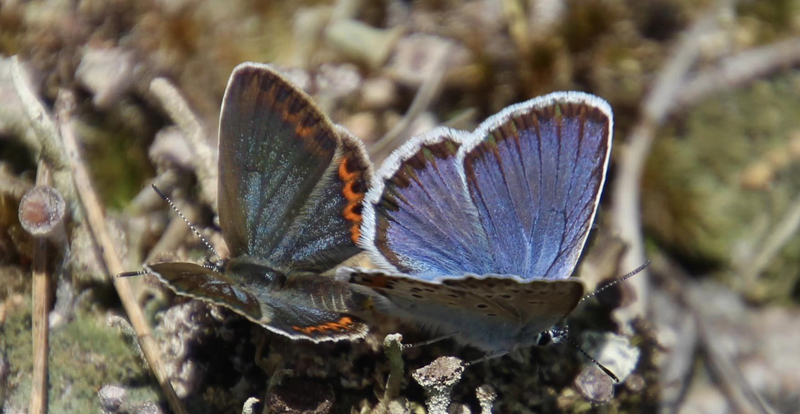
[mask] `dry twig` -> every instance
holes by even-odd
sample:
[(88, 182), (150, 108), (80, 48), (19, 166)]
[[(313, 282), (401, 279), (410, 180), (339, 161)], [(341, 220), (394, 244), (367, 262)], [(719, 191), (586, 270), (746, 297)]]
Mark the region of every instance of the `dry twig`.
[(395, 142), (398, 138), (402, 137), (408, 133), (408, 129), (416, 118), (430, 106), (432, 102), (438, 95), (442, 87), (442, 81), (446, 72), (446, 62), (451, 49), (449, 46), (443, 46), (436, 56), (437, 61), (432, 72), (427, 76), (417, 92), (409, 108), (402, 118), (394, 127), (375, 142), (369, 149), (370, 155), (374, 161), (385, 159), (389, 151), (397, 146)]
[[(47, 412), (48, 382), (48, 343), (49, 327), (48, 323), (49, 297), (49, 275), (47, 270), (48, 256), (48, 239), (44, 237), (36, 237), (34, 245), (33, 272), (33, 285), (32, 289), (33, 299), (32, 327), (33, 335), (33, 368), (29, 414), (43, 414)], [(44, 162), (39, 162), (37, 174), (37, 186), (51, 186), (51, 177), (49, 169)]]
[[(623, 259), (622, 268), (627, 269), (634, 269), (646, 261), (641, 225), (640, 210), (640, 183), (646, 160), (651, 148), (657, 128), (663, 123), (669, 113), (675, 108), (674, 103), (683, 80), (700, 53), (700, 43), (697, 39), (715, 28), (718, 15), (730, 6), (730, 1), (720, 1), (711, 11), (694, 23), (692, 27), (683, 34), (681, 40), (656, 79), (653, 88), (642, 103), (640, 118), (628, 136), (628, 146), (623, 152), (618, 164), (620, 169), (613, 186), (613, 219), (623, 241), (628, 244), (629, 250)], [(628, 307), (617, 310), (615, 316), (627, 328), (627, 322), (636, 317), (644, 317), (649, 289), (648, 272), (646, 268), (643, 273), (629, 282), (635, 290), (638, 300)]]
[(212, 206), (215, 212), (217, 208), (217, 153), (208, 142), (202, 125), (176, 87), (165, 78), (155, 78), (150, 85), (150, 92), (159, 99), (164, 109), (182, 131), (194, 154), (192, 158), (194, 165), (194, 170), (200, 183), (204, 202)]
[(709, 370), (735, 412), (742, 413), (776, 414), (776, 412), (747, 381), (729, 353), (729, 347), (722, 341), (712, 322), (703, 292), (694, 281), (690, 279), (686, 273), (675, 264), (668, 261), (666, 257), (660, 256), (653, 261), (653, 267), (657, 272), (667, 275), (666, 279), (671, 283), (679, 285), (680, 289), (671, 289), (670, 293), (675, 296), (677, 301), (687, 308), (692, 314), (706, 358)]
[[(800, 61), (800, 41), (796, 38), (744, 52), (724, 59), (712, 68), (702, 71), (687, 80), (687, 75), (699, 54), (701, 42), (696, 39), (715, 29), (717, 17), (733, 5), (734, 0), (722, 0), (705, 16), (697, 21), (684, 35), (675, 52), (659, 75), (651, 92), (642, 104), (640, 119), (629, 134), (629, 146), (622, 153), (619, 173), (614, 184), (613, 202), (614, 219), (621, 236), (629, 245), (630, 249), (623, 263), (623, 268), (634, 268), (645, 261), (643, 240), (640, 225), (639, 207), (640, 199), (639, 183), (656, 131), (670, 113), (693, 105), (714, 93), (740, 86), (759, 77)], [(617, 312), (617, 318), (624, 321), (644, 314), (645, 301), (638, 301), (635, 305)], [(631, 281), (639, 299), (646, 299), (648, 290), (648, 278), (643, 275)], [(776, 236), (777, 245), (782, 245), (785, 231)], [(785, 219), (789, 223), (799, 220), (790, 214)], [(765, 250), (765, 257), (772, 257), (770, 252)], [(796, 224), (786, 228), (797, 228)]]
[[(69, 104), (65, 106), (58, 114), (60, 127), (60, 131), (70, 164), (77, 191), (83, 203), (89, 225), (102, 253), (108, 271), (112, 274), (122, 273), (124, 269), (111, 239), (106, 229), (104, 215), (98, 198), (92, 186), (88, 172), (80, 155), (78, 144), (71, 125)], [(180, 400), (173, 389), (163, 363), (160, 358), (159, 351), (141, 308), (137, 304), (127, 279), (114, 277), (113, 282), (115, 287), (133, 327), (137, 334), (139, 342), (149, 365), (153, 371), (162, 389), (173, 412), (180, 414), (186, 413)], [(63, 102), (71, 102), (75, 99), (68, 92), (62, 92), (58, 99)]]
[[(16, 90), (23, 104), (23, 108), (42, 146), (42, 157), (53, 169), (70, 171), (72, 179), (85, 208), (90, 227), (98, 242), (107, 268), (113, 274), (121, 273), (123, 269), (110, 237), (105, 228), (104, 216), (97, 197), (92, 187), (88, 172), (80, 157), (77, 143), (70, 122), (70, 112), (74, 104), (74, 98), (66, 91), (58, 100), (62, 104), (59, 116), (59, 128), (34, 93), (17, 58), (13, 57), (12, 70)], [(126, 279), (114, 278), (114, 284), (117, 291), (135, 330), (150, 367), (154, 372), (171, 408), (175, 413), (182, 414), (186, 412), (172, 387), (160, 358), (157, 347), (143, 313), (136, 302)], [(74, 193), (71, 187), (62, 192), (65, 198), (74, 200)]]
[(785, 214), (779, 221), (774, 228), (760, 244), (760, 248), (751, 260), (747, 260), (744, 268), (740, 270), (742, 277), (746, 283), (752, 283), (758, 276), (773, 260), (780, 252), (782, 248), (794, 238), (800, 229), (800, 195), (793, 200)]
[(12, 59), (12, 76), (16, 91), (22, 103), (31, 126), (35, 132), (41, 144), (42, 157), (47, 161), (48, 165), (57, 170), (62, 170), (67, 168), (68, 163), (65, 157), (62, 145), (58, 138), (58, 131), (52, 119), (37, 97), (34, 93), (26, 74), (16, 55)]
[(715, 93), (732, 89), (752, 81), (782, 68), (790, 67), (800, 61), (800, 38), (795, 37), (784, 41), (752, 49), (723, 59), (713, 67), (700, 72), (695, 75), (682, 86), (674, 107), (682, 108), (694, 105), (703, 99)]

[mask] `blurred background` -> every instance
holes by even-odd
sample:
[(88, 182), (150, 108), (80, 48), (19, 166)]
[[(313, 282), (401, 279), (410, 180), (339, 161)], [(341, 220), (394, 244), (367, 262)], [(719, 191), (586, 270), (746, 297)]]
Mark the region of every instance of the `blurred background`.
[[(663, 413), (800, 413), (800, 142), (800, 1), (796, 0), (416, 0), (262, 1), (150, 0), (3, 0), (0, 4), (0, 405), (5, 413), (155, 412), (241, 412), (248, 397), (262, 400), (252, 409), (279, 412), (425, 412), (426, 394), (409, 373), (445, 354), (473, 360), (481, 353), (446, 342), (407, 351), (399, 390), (386, 385), (391, 366), (382, 348), (383, 335), (399, 330), (417, 341), (427, 336), (387, 320), (359, 343), (317, 345), (280, 338), (222, 308), (174, 296), (149, 277), (134, 278), (126, 288), (109, 275), (158, 259), (202, 262), (207, 249), (148, 186), (153, 182), (173, 198), (182, 211), (214, 245), (222, 244), (216, 214), (216, 131), (222, 95), (232, 67), (244, 61), (271, 63), (311, 96), (324, 113), (365, 141), (375, 165), (410, 137), (440, 125), (469, 130), (505, 106), (553, 91), (578, 89), (609, 100), (615, 115), (613, 156), (598, 218), (578, 273), (591, 289), (651, 261), (648, 269), (577, 309), (570, 321), (583, 348), (621, 376), (622, 384), (613, 384), (569, 345), (523, 351), (523, 364), (504, 357), (469, 368), (452, 391), (451, 412), (480, 412), (484, 401), (494, 401), (494, 413), (658, 412)], [(169, 378), (182, 409), (155, 378), (134, 339), (142, 333), (130, 309), (137, 304), (161, 356), (161, 377)], [(37, 183), (52, 185), (61, 196), (46, 195), (32, 212), (23, 209), (22, 196)], [(41, 335), (49, 325), (49, 347), (33, 347), (32, 336)], [(75, 173), (73, 154), (79, 153), (89, 174)], [(99, 198), (88, 203), (80, 189), (87, 183)], [(100, 237), (92, 215), (99, 212), (106, 236)], [(494, 400), (475, 390), (489, 384)], [(49, 355), (49, 370), (42, 371), (43, 355)]]

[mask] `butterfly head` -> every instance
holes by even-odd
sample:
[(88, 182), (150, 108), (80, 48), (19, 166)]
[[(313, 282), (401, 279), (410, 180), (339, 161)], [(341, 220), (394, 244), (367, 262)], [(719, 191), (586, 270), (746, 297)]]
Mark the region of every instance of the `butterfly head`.
[(207, 256), (204, 261), (203, 267), (207, 268), (218, 273), (225, 273), (225, 269), (226, 269), (229, 263), (229, 258), (221, 258), (213, 256)]
[(552, 344), (556, 344), (561, 342), (567, 338), (568, 334), (568, 326), (560, 327), (555, 327), (555, 326), (538, 334), (534, 339), (533, 344), (537, 346), (546, 346)]

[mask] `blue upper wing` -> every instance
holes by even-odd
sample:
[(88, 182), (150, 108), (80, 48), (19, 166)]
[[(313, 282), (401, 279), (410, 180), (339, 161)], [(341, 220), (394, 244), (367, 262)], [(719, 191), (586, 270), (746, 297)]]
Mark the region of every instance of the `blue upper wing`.
[(477, 213), (463, 185), (462, 170), (456, 158), (463, 140), (469, 134), (444, 128), (439, 128), (414, 139), (390, 155), (376, 175), (376, 180), (366, 197), (361, 244), (380, 267), (413, 275), (426, 279), (433, 279), (446, 274), (459, 274), (472, 269), (491, 270), (487, 239), (480, 225)]
[(525, 279), (564, 279), (572, 274), (592, 225), (605, 177), (611, 144), (612, 126), (612, 111), (606, 102), (587, 94), (573, 92), (552, 94), (510, 107), (487, 120), (474, 134), (475, 140), (462, 147), (459, 157), (463, 162), (466, 185), (488, 239), (495, 272), (518, 275)]
[(381, 168), (367, 196), (365, 207), (361, 243), (378, 266), (428, 280), (435, 280), (462, 274), (512, 274), (527, 279), (563, 279), (570, 276), (580, 255), (594, 217), (605, 176), (611, 144), (612, 118), (611, 109), (605, 101), (588, 94), (570, 92), (552, 94), (509, 107), (488, 119), (472, 134), (441, 128), (417, 138), (394, 153)]

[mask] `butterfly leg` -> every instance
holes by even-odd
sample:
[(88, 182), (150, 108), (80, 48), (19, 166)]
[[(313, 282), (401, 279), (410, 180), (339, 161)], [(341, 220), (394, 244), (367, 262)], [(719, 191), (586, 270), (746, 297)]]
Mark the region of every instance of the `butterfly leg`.
[(591, 356), (584, 350), (569, 335), (569, 330), (567, 325), (562, 328), (554, 327), (539, 334), (536, 341), (537, 345), (543, 346), (551, 343), (555, 344), (564, 341), (568, 343), (581, 353), (586, 358), (592, 362), (606, 374), (610, 377), (617, 383), (619, 383), (618, 377), (606, 367), (597, 360)]
[(473, 365), (493, 359), (501, 357), (509, 353), (511, 351), (508, 349), (501, 349), (488, 354), (478, 359), (468, 362), (464, 363), (466, 367)]
[(417, 347), (425, 346), (448, 339), (452, 338), (458, 335), (458, 333), (453, 333), (432, 338), (428, 340), (411, 344), (404, 344), (401, 349), (407, 349)]

